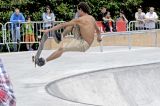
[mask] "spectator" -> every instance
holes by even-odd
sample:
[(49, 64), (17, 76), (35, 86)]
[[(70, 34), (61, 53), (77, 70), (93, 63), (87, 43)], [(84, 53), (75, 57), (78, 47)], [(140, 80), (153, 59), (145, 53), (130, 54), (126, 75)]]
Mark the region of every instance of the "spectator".
[(104, 18), (103, 16), (103, 22), (105, 27), (105, 31), (108, 32), (113, 32), (113, 25), (114, 21), (111, 17), (109, 10)]
[(98, 21), (103, 21), (103, 17), (105, 17), (107, 13), (107, 11), (105, 7), (101, 7), (100, 10), (101, 11), (98, 15)]
[(120, 12), (120, 16), (116, 21), (116, 28), (117, 32), (124, 31), (126, 31), (128, 21), (126, 17), (125, 16), (123, 11)]
[(142, 8), (141, 7), (137, 9), (139, 10), (135, 13), (135, 18), (137, 22), (135, 25), (136, 26), (136, 30), (143, 30), (144, 29), (145, 21), (145, 14), (146, 13), (142, 12)]
[(26, 22), (28, 22), (24, 25), (25, 37), (25, 42), (32, 42), (32, 43), (28, 43), (26, 44), (27, 50), (32, 51), (33, 49), (32, 50), (33, 43), (34, 41), (35, 43), (34, 31), (33, 33), (34, 26), (31, 22), (31, 18), (32, 17), (28, 16)]
[(103, 17), (105, 17), (107, 13), (107, 11), (105, 7), (101, 7), (100, 10), (100, 14), (99, 12), (98, 17), (97, 24), (101, 31), (102, 32), (106, 31), (105, 30), (105, 23), (103, 21)]
[[(44, 25), (44, 29), (48, 29), (52, 27), (54, 23), (53, 23), (55, 20), (55, 16), (50, 7), (51, 6), (46, 6), (46, 10), (43, 14), (42, 17), (43, 17)], [(49, 36), (53, 35), (51, 34), (53, 33), (49, 32)]]
[(145, 16), (146, 20), (146, 21), (145, 25), (146, 29), (155, 29), (155, 23), (157, 22), (158, 18), (157, 14), (158, 13), (154, 12), (154, 7), (150, 7), (149, 12), (147, 12)]
[[(12, 40), (12, 42), (16, 42), (19, 43), (20, 41), (20, 24), (21, 22), (25, 22), (25, 19), (22, 13), (19, 12), (21, 11), (17, 8), (15, 8), (15, 12), (11, 15), (10, 20), (11, 23), (12, 21), (11, 26)], [(17, 45), (15, 44), (12, 46), (14, 47), (14, 51), (17, 51)]]
[(14, 95), (13, 89), (8, 75), (4, 68), (3, 64), (0, 58), (0, 106), (16, 106), (16, 99)]

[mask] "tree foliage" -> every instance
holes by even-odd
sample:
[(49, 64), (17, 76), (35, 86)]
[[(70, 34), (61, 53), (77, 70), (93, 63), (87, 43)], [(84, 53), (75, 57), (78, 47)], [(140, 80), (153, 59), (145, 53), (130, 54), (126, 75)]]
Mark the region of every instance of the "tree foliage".
[[(147, 4), (144, 0), (10, 0), (1, 0), (0, 3), (0, 22), (3, 23), (7, 22), (14, 11), (14, 7), (19, 7), (21, 12), (23, 13), (26, 18), (27, 15), (31, 15), (32, 16), (32, 20), (37, 21), (41, 21), (42, 19), (42, 14), (46, 5), (50, 5), (52, 10), (54, 11), (57, 20), (68, 20), (72, 19), (76, 11), (76, 6), (79, 2), (84, 1), (88, 3), (91, 8), (91, 14), (96, 18), (98, 13), (100, 12), (100, 7), (105, 6), (111, 13), (112, 17), (117, 17), (120, 10), (123, 10), (129, 20), (134, 20), (134, 14), (136, 11), (138, 6), (142, 5), (146, 12), (149, 5), (145, 5)], [(158, 6), (157, 5), (159, 4), (152, 3), (155, 5), (150, 5), (156, 7), (158, 8), (155, 10), (159, 10)], [(152, 1), (147, 0), (148, 3)]]

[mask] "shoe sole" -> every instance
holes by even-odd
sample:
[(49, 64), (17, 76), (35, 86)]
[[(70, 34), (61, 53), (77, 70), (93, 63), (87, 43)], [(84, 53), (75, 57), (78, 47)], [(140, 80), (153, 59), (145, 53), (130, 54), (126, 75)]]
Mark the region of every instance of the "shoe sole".
[(57, 32), (55, 32), (55, 37), (54, 38), (55, 42), (59, 44), (61, 41), (61, 34)]

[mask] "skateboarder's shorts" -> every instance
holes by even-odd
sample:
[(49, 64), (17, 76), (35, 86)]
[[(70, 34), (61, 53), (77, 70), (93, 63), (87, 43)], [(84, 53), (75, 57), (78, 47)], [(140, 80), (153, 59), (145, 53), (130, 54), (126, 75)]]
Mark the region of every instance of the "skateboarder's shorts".
[(72, 42), (70, 42), (64, 46), (64, 51), (75, 51), (84, 52), (89, 49), (90, 45), (83, 39), (75, 39), (75, 38), (70, 41)]

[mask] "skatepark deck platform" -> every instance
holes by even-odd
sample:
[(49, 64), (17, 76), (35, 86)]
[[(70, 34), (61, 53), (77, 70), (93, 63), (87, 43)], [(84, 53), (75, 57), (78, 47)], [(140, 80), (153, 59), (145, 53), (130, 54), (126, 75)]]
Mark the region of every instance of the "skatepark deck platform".
[[(103, 52), (100, 52), (99, 47), (94, 47), (90, 48), (87, 52), (83, 53), (77, 52), (68, 52), (64, 53), (61, 57), (53, 61), (49, 62), (43, 67), (35, 67), (33, 63), (31, 58), (35, 51), (22, 52), (14, 53), (1, 53), (0, 56), (4, 64), (6, 70), (10, 76), (13, 86), (17, 100), (17, 106), (96, 106), (160, 106), (160, 90), (160, 48), (156, 47), (133, 47), (129, 50), (127, 46), (105, 46)], [(42, 57), (46, 57), (51, 54), (55, 50), (44, 50), (42, 53)]]

